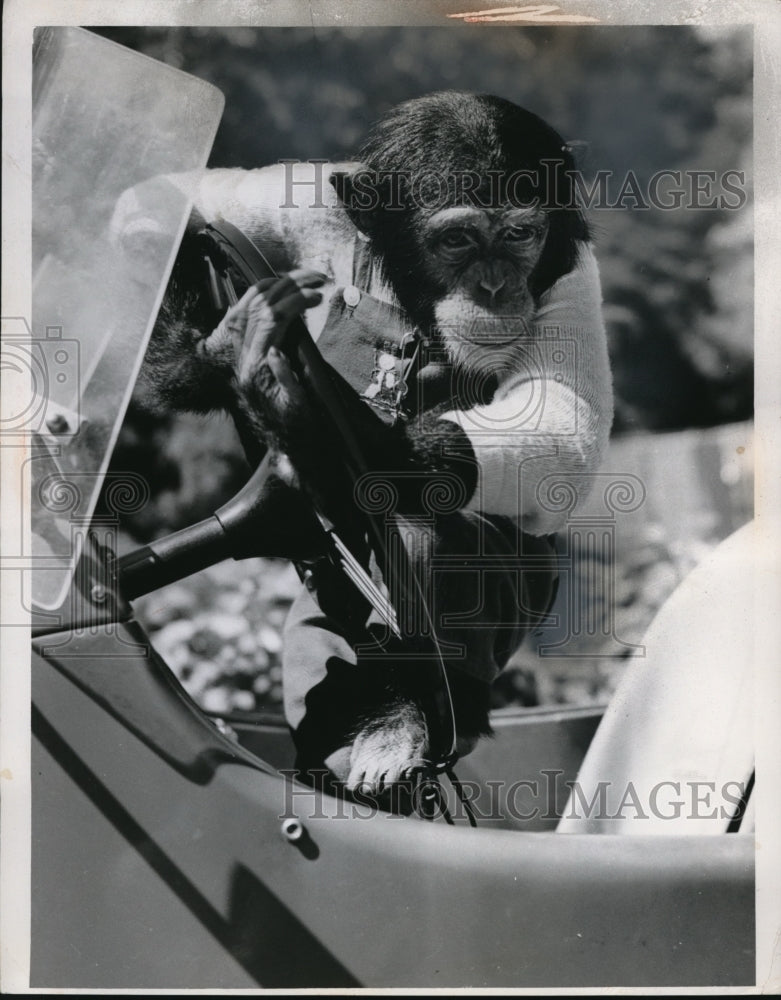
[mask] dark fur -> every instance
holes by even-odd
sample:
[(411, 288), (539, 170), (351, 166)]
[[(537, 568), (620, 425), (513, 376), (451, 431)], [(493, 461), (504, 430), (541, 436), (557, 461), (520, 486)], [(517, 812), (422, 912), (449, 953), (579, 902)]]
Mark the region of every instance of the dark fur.
[(186, 234), (180, 247), (140, 372), (137, 389), (145, 408), (169, 413), (171, 409), (200, 413), (216, 411), (231, 411), (235, 403), (235, 392), (232, 383), (232, 371), (228, 368), (216, 371), (213, 359), (204, 357), (199, 348), (221, 319), (210, 305), (206, 288), (204, 266), (197, 239), (190, 234)]

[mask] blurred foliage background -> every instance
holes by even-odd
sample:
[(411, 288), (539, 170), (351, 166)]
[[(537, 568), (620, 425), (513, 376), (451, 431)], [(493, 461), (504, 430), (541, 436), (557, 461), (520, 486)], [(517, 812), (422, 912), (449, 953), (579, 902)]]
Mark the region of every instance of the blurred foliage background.
[[(644, 193), (652, 176), (663, 170), (716, 172), (715, 195), (723, 193), (719, 180), (726, 171), (744, 171), (747, 202), (741, 209), (693, 207), (688, 197), (678, 209), (638, 208), (629, 197), (620, 208), (590, 212), (601, 273), (616, 393), (613, 468), (632, 467), (666, 494), (669, 478), (692, 483), (687, 514), (649, 502), (617, 552), (618, 603), (625, 633), (636, 642), (654, 611), (698, 555), (751, 515), (750, 422), (753, 410), (753, 222), (751, 206), (752, 40), (750, 29), (713, 30), (690, 27), (533, 28), (455, 25), (444, 28), (319, 29), (187, 28), (96, 28), (92, 30), (216, 84), (227, 98), (210, 165), (256, 167), (284, 158), (350, 159), (371, 121), (399, 101), (435, 90), (452, 88), (503, 95), (542, 116), (576, 147), (585, 181), (609, 170), (612, 201), (630, 170)], [(297, 582), (286, 564), (256, 561), (220, 568), (212, 583), (192, 580), (146, 598), (138, 607), (179, 672), (215, 710), (270, 707), (278, 703), (278, 624)], [(153, 413), (139, 397), (131, 404), (113, 467), (144, 472), (152, 488), (152, 502), (125, 527), (134, 540), (150, 539), (207, 515), (242, 484), (248, 473), (230, 423), (224, 419)], [(602, 698), (615, 680), (615, 671), (587, 660), (540, 664), (527, 653), (497, 687), (497, 704)], [(588, 648), (593, 657), (606, 650), (605, 635), (596, 635)]]

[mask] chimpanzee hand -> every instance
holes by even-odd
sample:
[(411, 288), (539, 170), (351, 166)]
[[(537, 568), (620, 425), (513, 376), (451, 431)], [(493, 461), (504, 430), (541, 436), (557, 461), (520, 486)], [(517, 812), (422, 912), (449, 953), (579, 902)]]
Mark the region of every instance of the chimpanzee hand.
[(269, 446), (283, 450), (291, 431), (297, 432), (316, 421), (305, 394), (281, 346), (292, 319), (321, 302), (322, 294), (317, 288), (327, 279), (320, 272), (299, 269), (279, 278), (264, 279), (252, 286), (238, 302), (228, 310), (224, 319), (203, 345), (203, 353), (222, 368), (230, 364), (238, 402), (255, 431)]

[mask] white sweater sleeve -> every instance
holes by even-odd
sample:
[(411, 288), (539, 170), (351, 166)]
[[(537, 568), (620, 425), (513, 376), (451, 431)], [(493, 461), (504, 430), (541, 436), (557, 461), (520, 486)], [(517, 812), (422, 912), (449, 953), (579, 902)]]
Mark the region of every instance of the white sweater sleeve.
[(597, 262), (590, 247), (582, 252), (577, 267), (557, 281), (541, 300), (520, 358), (519, 370), (501, 383), (491, 403), (466, 410), (450, 411), (442, 417), (458, 423), (469, 437), (479, 463), (479, 483), (467, 509), (516, 517), (525, 531), (541, 535), (560, 529), (565, 516), (549, 494), (555, 482), (564, 482), (583, 498), (606, 450), (613, 414), (612, 386), (604, 325), (601, 313), (601, 292)]
[(184, 200), (191, 200), (192, 209), (187, 228), (193, 233), (208, 222), (225, 221), (233, 224), (273, 258), (277, 253), (295, 266), (327, 267), (334, 253), (334, 244), (351, 244), (352, 228), (329, 182), (330, 172), (350, 165), (305, 162), (273, 165), (254, 169), (218, 168), (197, 172), (156, 176), (125, 191), (118, 200), (111, 223), (111, 238), (131, 252), (144, 255), (149, 241), (173, 235), (177, 228)]

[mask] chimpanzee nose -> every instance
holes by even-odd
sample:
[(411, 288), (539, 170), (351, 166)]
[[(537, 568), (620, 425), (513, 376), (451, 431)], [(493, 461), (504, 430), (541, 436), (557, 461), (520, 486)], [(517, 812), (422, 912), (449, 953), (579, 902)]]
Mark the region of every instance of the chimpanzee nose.
[(497, 275), (491, 275), (489, 276), (484, 276), (480, 279), (479, 284), (482, 288), (489, 292), (492, 298), (502, 289), (505, 284), (505, 279)]

